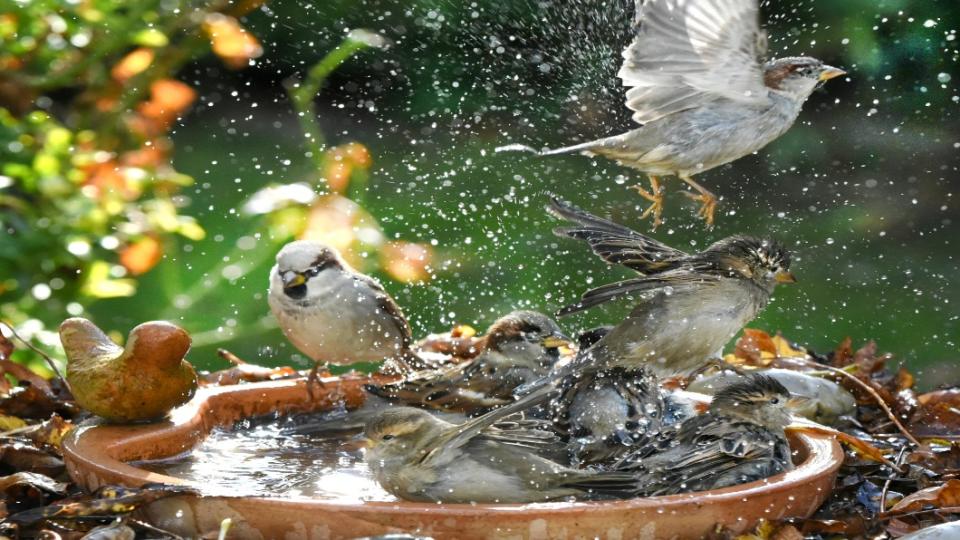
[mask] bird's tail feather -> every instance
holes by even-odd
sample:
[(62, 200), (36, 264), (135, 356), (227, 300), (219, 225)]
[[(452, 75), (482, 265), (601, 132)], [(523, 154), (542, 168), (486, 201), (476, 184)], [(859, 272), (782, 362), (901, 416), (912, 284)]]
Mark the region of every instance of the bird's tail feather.
[(499, 147), (495, 149), (495, 153), (508, 152), (524, 152), (536, 154), (538, 156), (546, 156), (557, 155), (581, 152), (591, 153), (596, 145), (596, 140), (584, 143), (555, 149), (546, 149), (538, 150), (530, 146), (521, 144), (512, 144)]

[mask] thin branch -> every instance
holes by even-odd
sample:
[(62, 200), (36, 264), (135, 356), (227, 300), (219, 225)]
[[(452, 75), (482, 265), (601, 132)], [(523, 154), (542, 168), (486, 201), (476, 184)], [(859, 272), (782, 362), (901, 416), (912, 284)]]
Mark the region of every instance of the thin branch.
[(11, 334), (15, 338), (34, 352), (42, 357), (46, 362), (50, 368), (56, 375), (64, 385), (68, 387), (65, 379), (55, 362), (48, 354), (32, 344), (27, 340), (21, 337), (16, 331), (13, 326), (5, 321), (0, 321), (0, 325), (3, 325)]
[(840, 375), (850, 380), (859, 386), (874, 398), (878, 404), (903, 435), (913, 444), (918, 447), (922, 445), (900, 421), (895, 414), (876, 391), (858, 378), (842, 369), (824, 365), (807, 360), (804, 360), (806, 365), (819, 369), (824, 369)]
[(383, 47), (386, 42), (383, 38), (371, 32), (360, 30), (354, 30), (346, 37), (341, 44), (310, 68), (304, 81), (291, 81), (288, 85), (288, 94), (294, 107), (310, 155), (318, 172), (325, 168), (325, 160), (326, 140), (318, 120), (314, 99), (331, 73), (358, 52), (371, 47)]

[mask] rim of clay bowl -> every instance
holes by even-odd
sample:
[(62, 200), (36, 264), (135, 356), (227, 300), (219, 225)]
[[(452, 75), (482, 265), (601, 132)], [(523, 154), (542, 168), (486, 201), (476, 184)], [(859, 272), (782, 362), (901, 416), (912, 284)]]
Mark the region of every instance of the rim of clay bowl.
[[(367, 395), (361, 387), (372, 380), (366, 377), (324, 379), (321, 394), (312, 400), (303, 379), (252, 383), (230, 386), (201, 388), (190, 402), (174, 410), (166, 420), (150, 424), (120, 425), (91, 421), (78, 426), (63, 441), (63, 452), (70, 476), (89, 491), (108, 483), (136, 486), (155, 482), (203, 487), (189, 481), (136, 468), (125, 462), (174, 456), (189, 450), (201, 442), (214, 427), (232, 425), (240, 419), (279, 413), (284, 414), (325, 410), (341, 404), (352, 409), (361, 405)], [(758, 481), (716, 490), (655, 497), (605, 501), (566, 501), (520, 504), (439, 504), (402, 501), (374, 501), (364, 502), (315, 499), (307, 497), (242, 497), (250, 501), (308, 503), (317, 507), (345, 509), (351, 507), (384, 514), (423, 514), (468, 517), (530, 513), (541, 516), (596, 511), (655, 509), (659, 513), (681, 510), (688, 511), (692, 503), (698, 507), (729, 504), (740, 505), (759, 495), (783, 494), (797, 510), (796, 515), (810, 515), (828, 496), (844, 456), (842, 448), (834, 438), (824, 434), (791, 433), (791, 447), (803, 457), (793, 470)], [(816, 488), (815, 495), (795, 500), (812, 488)], [(709, 397), (698, 394), (689, 394), (705, 402)]]

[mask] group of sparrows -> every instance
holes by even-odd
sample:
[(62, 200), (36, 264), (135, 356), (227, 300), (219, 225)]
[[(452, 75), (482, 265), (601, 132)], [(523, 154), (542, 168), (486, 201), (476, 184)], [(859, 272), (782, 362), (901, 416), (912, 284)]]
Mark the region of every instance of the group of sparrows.
[[(794, 282), (788, 250), (773, 240), (735, 234), (691, 255), (553, 197), (546, 210), (569, 224), (555, 230), (556, 235), (585, 242), (602, 260), (634, 270), (638, 276), (595, 288), (558, 312), (561, 317), (613, 300), (630, 299), (635, 308), (619, 324), (586, 332), (574, 343), (549, 316), (520, 310), (499, 318), (474, 345), (470, 358), (440, 364), (422, 357), (398, 305), (375, 280), (354, 271), (333, 249), (313, 242), (296, 241), (281, 249), (270, 277), (269, 303), (287, 338), (316, 363), (311, 383), (322, 363), (341, 365), (384, 360), (397, 381), (366, 386), (381, 404), (359, 415), (367, 442), (366, 459), (373, 476), (388, 491), (401, 499), (438, 502), (530, 502), (567, 498), (614, 498), (705, 490), (761, 479), (793, 467), (784, 429), (790, 422), (791, 393), (772, 376), (744, 374), (717, 391), (705, 413), (697, 414), (697, 404), (684, 394), (662, 388), (661, 378), (691, 375), (712, 363), (725, 344), (765, 307), (778, 284)], [(844, 73), (810, 57), (759, 61), (766, 39), (759, 27), (757, 0), (637, 0), (637, 36), (626, 50), (620, 76), (630, 88), (627, 104), (642, 127), (625, 134), (541, 154), (581, 151), (612, 158), (649, 174), (653, 191), (639, 190), (653, 204), (645, 214), (660, 223), (662, 198), (658, 175), (675, 174), (696, 189), (702, 216), (712, 224), (715, 198), (690, 177), (755, 151), (783, 134), (796, 119), (805, 100), (820, 83)], [(462, 414), (439, 418), (437, 412)]]

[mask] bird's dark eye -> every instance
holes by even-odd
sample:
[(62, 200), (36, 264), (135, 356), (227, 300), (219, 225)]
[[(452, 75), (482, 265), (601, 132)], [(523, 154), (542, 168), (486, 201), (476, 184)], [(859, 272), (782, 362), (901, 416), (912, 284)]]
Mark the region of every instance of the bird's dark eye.
[(775, 405), (779, 403), (780, 401), (780, 399), (776, 397), (775, 397), (770, 400), (770, 403)]
[(386, 441), (394, 439), (395, 437), (396, 436), (392, 435), (387, 434), (389, 435), (384, 435), (382, 436), (382, 440)]

